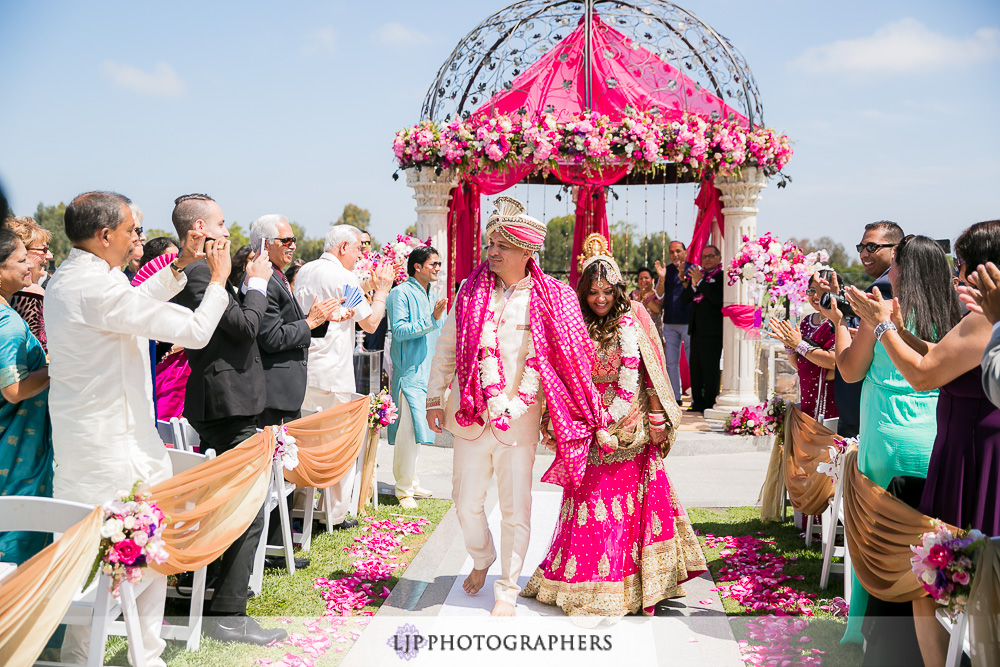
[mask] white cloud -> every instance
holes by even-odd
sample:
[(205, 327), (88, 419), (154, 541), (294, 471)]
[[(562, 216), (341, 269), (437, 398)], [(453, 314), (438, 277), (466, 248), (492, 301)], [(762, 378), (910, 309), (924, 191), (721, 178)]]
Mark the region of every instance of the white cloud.
[(383, 44), (395, 46), (415, 46), (419, 45), (430, 44), (431, 40), (428, 36), (417, 30), (406, 26), (397, 22), (392, 22), (381, 25), (374, 34), (376, 40)]
[(961, 69), (996, 59), (1000, 54), (1000, 29), (993, 27), (982, 27), (970, 36), (958, 38), (935, 32), (913, 18), (904, 18), (880, 28), (871, 36), (839, 41), (808, 49), (789, 64), (792, 68), (811, 74), (894, 74)]
[(303, 55), (329, 54), (333, 54), (336, 49), (337, 35), (335, 29), (331, 26), (324, 26), (312, 31), (306, 35), (302, 49)]
[(107, 60), (102, 63), (101, 68), (105, 75), (109, 77), (115, 85), (125, 89), (144, 94), (172, 98), (179, 97), (185, 93), (187, 86), (170, 65), (163, 62), (157, 63), (152, 72), (147, 72), (133, 66)]

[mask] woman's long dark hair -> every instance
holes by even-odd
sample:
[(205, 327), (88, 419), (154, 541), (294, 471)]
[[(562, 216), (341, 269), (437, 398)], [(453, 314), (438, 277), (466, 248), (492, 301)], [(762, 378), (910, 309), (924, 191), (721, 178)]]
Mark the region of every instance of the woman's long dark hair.
[(623, 315), (631, 309), (630, 300), (626, 292), (626, 286), (622, 284), (613, 284), (613, 296), (614, 302), (610, 311), (604, 317), (598, 317), (591, 309), (587, 302), (587, 298), (593, 282), (600, 280), (610, 283), (608, 265), (601, 261), (596, 261), (586, 268), (577, 283), (577, 293), (590, 338), (597, 343), (599, 347), (607, 347), (613, 343), (617, 332), (618, 325)]
[(927, 236), (905, 237), (895, 250), (893, 262), (896, 266), (897, 277), (893, 295), (898, 299), (904, 322), (915, 329), (913, 333), (922, 340), (933, 342), (939, 340), (958, 323), (962, 315), (960, 303), (953, 285), (952, 274), (946, 255), (938, 243)]
[(4, 227), (0, 227), (0, 265), (6, 264), (14, 252), (18, 251), (19, 245), (23, 247), (20, 237), (12, 231)]
[(955, 254), (967, 265), (966, 272), (970, 273), (977, 270), (978, 266), (991, 262), (1000, 266), (1000, 220), (992, 220), (973, 224), (963, 232), (955, 241)]

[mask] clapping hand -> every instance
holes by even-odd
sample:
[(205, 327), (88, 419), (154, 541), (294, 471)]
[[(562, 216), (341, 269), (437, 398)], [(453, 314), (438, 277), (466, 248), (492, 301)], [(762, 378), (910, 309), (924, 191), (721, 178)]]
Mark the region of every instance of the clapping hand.
[(654, 267), (660, 283), (661, 283), (665, 280), (666, 276), (666, 266), (662, 264), (659, 260), (655, 260)]
[(337, 300), (331, 299), (337, 303), (335, 303), (334, 308), (327, 321), (334, 322), (342, 322), (353, 318), (354, 310), (350, 308), (345, 308), (341, 305), (346, 301), (346, 297)]
[(372, 274), (372, 283), (376, 293), (386, 293), (390, 290), (396, 274), (395, 266), (392, 262), (384, 261), (375, 268)]
[(433, 313), (433, 318), (437, 320), (441, 319), (447, 308), (447, 298), (442, 298), (437, 301), (434, 308)]
[(310, 329), (314, 329), (326, 322), (330, 320), (336, 310), (339, 310), (340, 300), (332, 298), (323, 301), (317, 300), (314, 301), (306, 318), (306, 322)]
[(980, 265), (977, 270), (967, 275), (968, 286), (959, 286), (959, 297), (967, 306), (970, 311), (984, 315), (991, 324), (996, 324), (1000, 319), (1000, 271), (994, 263), (989, 262), (985, 265)]
[(771, 318), (768, 323), (771, 331), (765, 333), (771, 337), (776, 339), (783, 343), (786, 348), (795, 349), (802, 341), (801, 333), (798, 327), (785, 320)]
[(704, 275), (700, 266), (698, 265), (693, 265), (690, 270), (689, 279), (692, 285), (697, 285), (703, 279)]
[(889, 301), (884, 300), (878, 287), (874, 287), (872, 294), (868, 294), (850, 285), (845, 292), (845, 297), (852, 307), (856, 315), (867, 324), (873, 328), (883, 321), (891, 321), (894, 309), (898, 310), (898, 305), (895, 300)]

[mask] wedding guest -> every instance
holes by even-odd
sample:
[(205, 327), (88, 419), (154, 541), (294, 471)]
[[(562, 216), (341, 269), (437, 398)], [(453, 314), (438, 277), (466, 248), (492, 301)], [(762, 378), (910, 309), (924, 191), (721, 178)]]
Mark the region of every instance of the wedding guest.
[[(256, 433), (257, 418), (265, 406), (265, 378), (256, 336), (267, 305), (266, 291), (272, 272), (269, 257), (261, 255), (246, 264), (246, 294), (239, 300), (239, 290), (226, 289), (227, 306), (212, 337), (202, 349), (186, 351), (190, 367), (184, 403), (184, 415), (198, 434), (203, 448), (213, 448), (220, 456)], [(253, 562), (264, 524), (263, 504), (250, 526), (223, 554), (213, 595), (205, 614), (211, 617), (205, 632), (217, 640), (263, 645), (287, 637), (285, 630), (263, 628), (246, 613), (247, 593)], [(180, 239), (193, 230), (215, 240), (229, 239), (222, 208), (206, 194), (190, 194), (176, 198), (171, 218)], [(183, 269), (188, 282), (172, 302), (195, 311), (203, 300), (213, 275), (206, 260), (196, 260)]]
[[(23, 243), (11, 229), (0, 228), (0, 470), (0, 495), (39, 496), (48, 497), (52, 496), (53, 456), (48, 407), (49, 375), (45, 351), (26, 323), (8, 304), (14, 293), (30, 284), (32, 263)], [(32, 532), (9, 532), (0, 534), (0, 561), (21, 564), (45, 546), (46, 534)]]
[[(139, 479), (152, 486), (172, 476), (170, 460), (155, 427), (147, 340), (168, 338), (187, 348), (201, 348), (208, 342), (228, 302), (223, 285), (231, 265), (227, 241), (206, 243), (201, 235), (191, 232), (174, 264), (133, 289), (120, 269), (132, 257), (138, 237), (129, 199), (113, 192), (87, 192), (75, 198), (65, 211), (65, 233), (74, 246), (49, 283), (45, 301), (51, 359), (49, 400), (55, 463), (52, 497), (95, 505), (114, 499), (120, 490), (130, 488)], [(166, 643), (160, 638), (167, 578), (147, 572), (150, 582), (137, 601), (146, 665), (164, 667), (161, 655)], [(196, 312), (165, 302), (183, 289), (187, 281), (182, 269), (206, 254), (213, 277)], [(63, 647), (62, 662), (85, 663), (90, 639), (88, 626), (67, 626)]]
[(694, 264), (687, 261), (687, 249), (684, 243), (676, 240), (669, 244), (670, 265), (664, 267), (658, 260), (654, 265), (659, 278), (655, 288), (657, 296), (662, 298), (662, 314), (664, 347), (667, 371), (678, 405), (681, 401), (682, 387), (680, 368), (682, 344), (689, 358), (691, 353), (691, 342), (689, 331), (691, 316), (691, 303), (683, 300), (683, 292), (689, 281), (689, 273)]
[(29, 264), (31, 268), (31, 284), (15, 293), (9, 301), (9, 305), (15, 310), (28, 325), (32, 333), (39, 341), (44, 349), (48, 346), (44, 328), (43, 305), (44, 289), (41, 285), (48, 276), (46, 270), (53, 257), (48, 245), (51, 238), (51, 232), (41, 227), (31, 217), (12, 217), (5, 220), (4, 226), (12, 231), (20, 238), (28, 252)]
[[(911, 386), (893, 363), (881, 339), (891, 328), (890, 323), (874, 325), (862, 320), (853, 339), (838, 305), (833, 301), (830, 309), (821, 311), (834, 324), (836, 339), (836, 364), (846, 382), (862, 382), (858, 469), (876, 484), (884, 488), (897, 476), (925, 478), (937, 429), (936, 414), (938, 399), (938, 389), (919, 390)], [(934, 240), (923, 236), (908, 236), (897, 243), (888, 276), (899, 303), (902, 327), (918, 339), (938, 343), (957, 323), (960, 316), (957, 296), (951, 284), (951, 273), (945, 253)], [(869, 595), (853, 577), (849, 622), (843, 641), (860, 643), (863, 639), (860, 626), (869, 602)], [(836, 291), (839, 286), (835, 273), (830, 286)], [(887, 639), (888, 633), (880, 633), (879, 640)], [(880, 296), (880, 289), (875, 287), (872, 295)]]
[[(692, 526), (674, 491), (662, 461), (674, 439), (682, 416), (665, 373), (658, 330), (641, 305), (627, 298), (625, 282), (614, 258), (598, 253), (585, 262), (576, 291), (596, 356), (591, 375), (599, 395), (616, 397), (609, 407), (614, 421), (607, 430), (619, 445), (612, 453), (602, 452), (596, 442), (590, 445), (585, 473), (579, 487), (563, 489), (562, 510), (547, 556), (526, 585), (521, 595), (560, 607), (566, 615), (616, 617), (642, 612), (650, 616), (659, 601), (686, 595), (680, 584), (708, 570)], [(545, 445), (554, 451), (558, 444), (544, 428)], [(634, 371), (627, 359), (637, 357)]]
[(295, 258), (283, 272), (294, 294), (295, 283), (295, 279), (298, 272), (306, 263), (305, 261), (300, 258)]
[(136, 226), (136, 234), (133, 252), (123, 270), (130, 283), (138, 270), (144, 251), (144, 245), (147, 241), (142, 224), (144, 215), (141, 209), (133, 201), (130, 206)]
[[(867, 224), (860, 243), (856, 246), (866, 275), (873, 281), (866, 291), (870, 292), (877, 287), (885, 298), (892, 298), (892, 287), (888, 277), (894, 249), (904, 236), (903, 231), (897, 223), (885, 220)], [(834, 386), (834, 397), (838, 412), (838, 434), (845, 438), (852, 438), (858, 435), (861, 418), (861, 400), (862, 388), (861, 383), (851, 383), (844, 380), (839, 367), (835, 369)], [(849, 318), (847, 323), (850, 328), (857, 328), (858, 324), (855, 318)]]
[(246, 244), (237, 249), (233, 255), (232, 264), (232, 269), (228, 281), (228, 285), (239, 292), (244, 280), (245, 275), (252, 251), (250, 244)]
[(137, 270), (140, 269), (154, 259), (163, 255), (178, 253), (178, 242), (173, 237), (164, 236), (162, 237), (156, 237), (146, 242), (143, 248), (143, 253), (138, 263)]
[[(907, 331), (898, 299), (869, 298), (854, 288), (849, 288), (846, 296), (865, 325), (885, 331), (880, 340), (892, 362), (911, 386), (918, 390), (940, 389), (937, 411), (937, 430), (919, 509), (925, 514), (956, 526), (981, 530), (987, 535), (1000, 535), (1000, 410), (986, 398), (982, 383), (981, 357), (992, 333), (991, 323), (980, 313), (970, 312), (934, 346)], [(1000, 260), (1000, 220), (973, 225), (961, 234), (954, 245), (961, 279), (965, 283), (967, 267)], [(929, 596), (913, 601), (914, 621), (925, 665), (945, 665), (949, 635), (933, 615), (938, 604)], [(929, 277), (928, 284), (937, 284)]]
[(685, 282), (682, 300), (691, 305), (690, 335), (691, 341), (691, 353), (689, 359), (691, 380), (692, 404), (688, 411), (701, 412), (714, 407), (719, 390), (721, 370), (723, 319), (722, 314), (724, 274), (721, 267), (721, 253), (716, 246), (706, 245), (701, 254), (701, 266), (694, 265), (689, 272), (690, 280)]
[(662, 296), (657, 296), (654, 289), (654, 272), (649, 266), (643, 266), (637, 272), (637, 289), (633, 290), (629, 296), (631, 300), (636, 301), (642, 304), (659, 331), (662, 327)]
[(392, 334), (390, 353), (392, 364), (391, 395), (399, 411), (399, 419), (388, 427), (388, 440), (393, 447), (393, 468), (396, 495), (404, 509), (417, 508), (416, 498), (429, 498), (431, 492), (420, 486), (416, 473), (416, 462), (421, 444), (434, 443), (434, 435), (427, 424), (425, 408), (431, 361), (436, 343), (446, 316), (447, 300), (430, 288), (436, 281), (442, 265), (437, 251), (431, 246), (421, 246), (412, 250), (407, 261), (408, 280), (390, 291), (386, 301), (386, 311)]
[[(362, 296), (352, 310), (346, 307), (338, 320), (332, 321), (324, 331), (324, 335), (313, 340), (309, 348), (309, 357), (304, 393), (299, 405), (303, 410), (320, 411), (349, 401), (356, 389), (353, 360), (355, 322), (368, 332), (373, 332), (384, 317), (387, 297), (395, 270), (391, 263), (385, 261), (373, 273), (375, 293), (371, 306)], [(351, 225), (334, 225), (327, 233), (323, 253), (319, 258), (304, 265), (297, 275), (296, 302), (304, 309), (325, 302), (339, 304), (352, 293), (362, 295), (359, 279), (352, 271), (361, 255), (361, 232)], [(324, 491), (331, 494), (333, 508), (330, 520), (337, 529), (354, 527), (358, 522), (347, 517), (359, 464), (365, 456), (363, 446), (353, 468), (341, 481)]]
[(838, 417), (833, 391), (833, 378), (835, 365), (834, 340), (834, 331), (830, 322), (819, 312), (820, 300), (823, 290), (817, 278), (829, 281), (833, 274), (832, 270), (825, 269), (818, 272), (811, 278), (806, 294), (810, 305), (818, 311), (807, 316), (796, 326), (787, 321), (772, 318), (769, 322), (771, 332), (767, 334), (783, 343), (791, 361), (796, 365), (801, 395), (800, 410), (818, 420)]

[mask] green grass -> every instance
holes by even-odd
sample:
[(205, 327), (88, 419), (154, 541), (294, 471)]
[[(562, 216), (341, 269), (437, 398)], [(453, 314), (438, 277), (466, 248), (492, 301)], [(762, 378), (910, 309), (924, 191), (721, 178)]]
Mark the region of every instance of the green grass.
[[(296, 556), (307, 556), (311, 562), (309, 567), (290, 576), (285, 570), (271, 569), (265, 571), (261, 592), (249, 601), (247, 613), (257, 619), (263, 627), (282, 627), (290, 632), (306, 632), (301, 622), (321, 617), (326, 609), (326, 603), (312, 586), (316, 577), (339, 577), (347, 572), (352, 560), (343, 549), (354, 542), (354, 538), (362, 534), (363, 523), (357, 528), (327, 534), (317, 522), (314, 527), (311, 549), (307, 553), (296, 549)], [(232, 643), (221, 643), (203, 636), (199, 652), (188, 652), (180, 642), (169, 642), (162, 658), (172, 667), (249, 666), (258, 658), (278, 659), (288, 651), (303, 656), (303, 651), (293, 646), (261, 647)], [(397, 519), (409, 517), (424, 517), (431, 523), (423, 527), (423, 534), (403, 536), (402, 545), (411, 548), (408, 552), (398, 554), (406, 565), (410, 563), (451, 506), (451, 501), (430, 499), (419, 501), (417, 510), (406, 510), (400, 507), (394, 496), (380, 496), (379, 510), (369, 515), (377, 519)], [(127, 665), (125, 637), (109, 637), (105, 659), (107, 665)], [(351, 645), (349, 641), (343, 644), (337, 644), (316, 661), (316, 665), (338, 665)], [(377, 611), (385, 598), (377, 598), (358, 613)], [(392, 589), (404, 571), (405, 567), (398, 569), (385, 585)], [(343, 628), (345, 634), (350, 636), (350, 629), (362, 627), (352, 622)], [(293, 623), (284, 623), (278, 619), (292, 619)], [(167, 614), (171, 613), (169, 599)], [(339, 654), (335, 648), (343, 648)]]
[[(785, 573), (791, 575), (803, 575), (804, 579), (782, 582), (787, 586), (803, 592), (816, 594), (815, 617), (799, 617), (809, 619), (810, 627), (795, 637), (810, 637), (804, 646), (826, 652), (821, 656), (823, 666), (840, 667), (853, 667), (861, 664), (863, 657), (861, 647), (855, 644), (839, 645), (847, 620), (835, 617), (819, 608), (823, 600), (843, 595), (843, 584), (839, 576), (832, 576), (828, 589), (819, 588), (822, 565), (822, 556), (818, 539), (810, 547), (806, 547), (800, 531), (792, 522), (780, 523), (766, 523), (761, 521), (759, 507), (736, 507), (723, 510), (692, 508), (687, 511), (694, 527), (697, 531), (712, 575), (720, 586), (725, 586), (727, 582), (719, 582), (717, 576), (724, 563), (719, 553), (725, 547), (711, 548), (704, 546), (708, 534), (720, 537), (749, 535), (774, 541), (774, 545), (764, 547), (789, 559), (795, 558), (785, 566)], [(732, 599), (723, 597), (722, 602), (737, 640), (746, 639), (745, 625), (762, 612), (745, 608)]]

